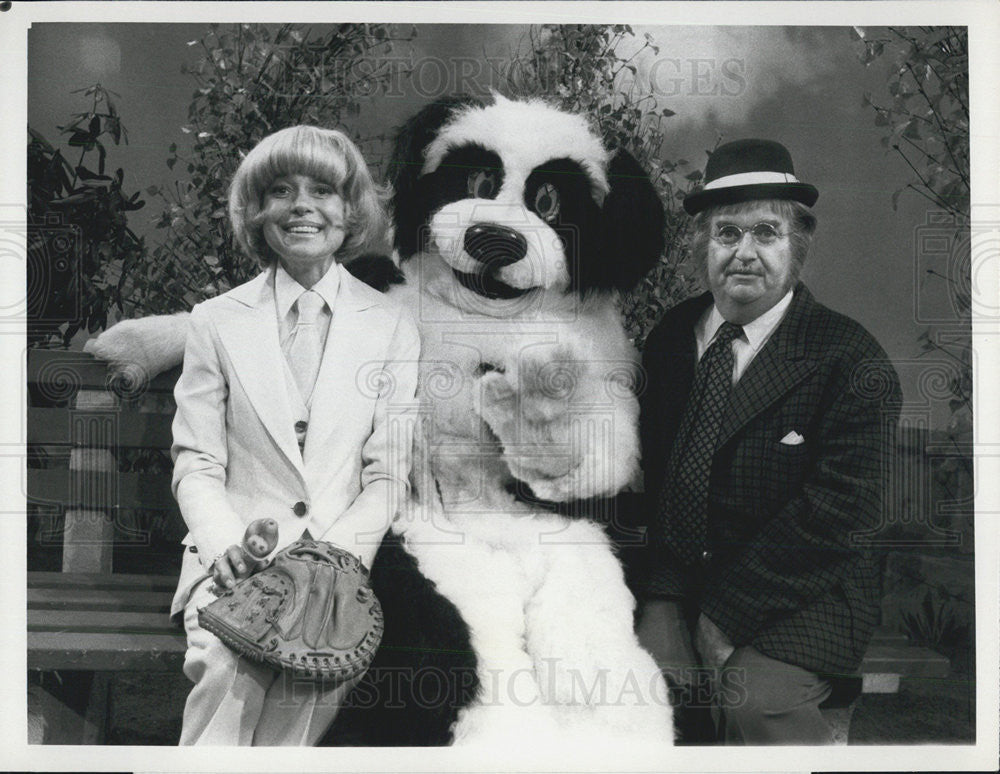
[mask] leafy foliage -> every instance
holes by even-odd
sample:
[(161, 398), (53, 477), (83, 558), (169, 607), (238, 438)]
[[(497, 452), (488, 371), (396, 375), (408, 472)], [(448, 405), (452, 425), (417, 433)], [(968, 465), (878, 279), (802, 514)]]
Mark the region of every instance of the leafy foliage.
[(903, 626), (908, 636), (917, 644), (937, 649), (949, 649), (966, 637), (968, 627), (958, 621), (951, 600), (940, 598), (930, 590), (927, 589), (919, 604), (901, 612)]
[(135, 274), (129, 314), (178, 311), (250, 279), (259, 269), (237, 249), (227, 218), (227, 189), (242, 155), (267, 135), (287, 126), (310, 124), (339, 128), (351, 134), (344, 122), (359, 115), (363, 98), (376, 93), (393, 72), (385, 59), (397, 40), (409, 40), (414, 33), (399, 34), (392, 26), (379, 24), (340, 24), (319, 33), (293, 24), (279, 27), (245, 24), (220, 26), (214, 23), (202, 37), (187, 44), (200, 53), (196, 63), (184, 69), (197, 83), (182, 132), (190, 138), (190, 150), (171, 144), (166, 165), (187, 172), (188, 178), (169, 187), (151, 187), (148, 192), (161, 198), (164, 209), (155, 224), (163, 234), (144, 262), (143, 271)]
[(527, 50), (516, 55), (508, 88), (516, 95), (547, 97), (566, 110), (590, 116), (608, 148), (627, 148), (647, 170), (666, 208), (665, 251), (657, 265), (635, 289), (621, 300), (626, 329), (639, 346), (665, 310), (692, 294), (697, 285), (685, 241), (688, 220), (679, 203), (691, 187), (699, 182), (703, 173), (697, 170), (684, 174), (690, 163), (682, 159), (673, 161), (663, 158), (663, 146), (674, 111), (659, 106), (655, 96), (638, 88), (636, 61), (643, 52), (659, 53), (652, 37), (647, 34), (639, 44), (630, 25), (543, 25), (531, 30)]
[[(127, 144), (127, 133), (112, 99), (119, 96), (97, 84), (75, 92), (92, 98), (90, 109), (73, 115), (71, 123), (58, 128), (67, 138), (68, 151), (59, 150), (29, 125), (27, 150), (28, 196), (27, 338), (30, 346), (67, 345), (76, 333), (85, 327), (90, 333), (105, 326), (110, 309), (122, 310), (122, 287), (130, 268), (144, 252), (144, 242), (128, 228), (127, 213), (144, 207), (139, 193), (125, 194), (123, 169), (106, 175), (107, 142)], [(76, 150), (80, 152), (74, 164), (66, 156)]]
[(938, 483), (960, 500), (959, 493), (972, 490), (971, 444), (972, 434), (971, 253), (969, 115), (968, 30), (963, 27), (891, 27), (877, 33), (857, 27), (853, 30), (860, 43), (860, 60), (867, 66), (891, 54), (893, 66), (887, 84), (892, 103), (880, 106), (869, 93), (863, 98), (875, 113), (875, 125), (884, 127), (883, 146), (897, 154), (912, 172), (913, 180), (892, 195), (894, 210), (903, 191), (915, 191), (935, 207), (929, 215), (929, 225), (952, 245), (945, 272), (927, 268), (925, 279), (946, 282), (955, 322), (945, 330), (930, 327), (918, 338), (922, 355), (936, 354), (953, 366), (954, 374), (948, 381), (950, 420), (947, 431), (957, 458), (937, 472)]
[(888, 90), (893, 99), (890, 104), (880, 105), (867, 93), (863, 101), (875, 111), (875, 125), (887, 128), (882, 145), (897, 152), (917, 179), (893, 194), (894, 209), (902, 192), (913, 190), (956, 218), (968, 220), (970, 187), (969, 162), (968, 29), (960, 27), (929, 27), (905, 28), (889, 27), (885, 34), (876, 36), (861, 28), (853, 28), (862, 45), (860, 56), (865, 65), (873, 64), (889, 50), (893, 54), (893, 69), (888, 80)]

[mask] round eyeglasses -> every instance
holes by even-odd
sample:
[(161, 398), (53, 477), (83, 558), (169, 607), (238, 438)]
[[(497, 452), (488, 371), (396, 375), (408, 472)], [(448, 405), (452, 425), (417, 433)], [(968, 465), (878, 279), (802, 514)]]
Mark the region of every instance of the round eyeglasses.
[(761, 222), (745, 229), (733, 224), (724, 224), (717, 226), (711, 238), (723, 245), (729, 247), (734, 246), (741, 242), (745, 233), (750, 233), (755, 243), (760, 246), (771, 245), (780, 238), (787, 235), (778, 231), (773, 224), (766, 222)]

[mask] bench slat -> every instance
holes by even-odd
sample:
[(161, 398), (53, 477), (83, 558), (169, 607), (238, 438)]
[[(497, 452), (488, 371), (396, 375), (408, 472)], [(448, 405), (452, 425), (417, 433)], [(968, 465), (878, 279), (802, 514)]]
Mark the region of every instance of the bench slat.
[(904, 646), (910, 641), (906, 635), (891, 629), (883, 627), (876, 627), (871, 640), (871, 645), (891, 645)]
[(77, 633), (29, 632), (27, 636), (28, 668), (33, 670), (154, 671), (172, 671), (180, 669), (186, 645), (183, 633), (173, 635), (159, 634), (144, 635), (140, 634)]
[[(109, 410), (105, 412), (93, 409), (29, 408), (27, 420), (27, 444), (32, 445), (70, 445), (78, 442), (85, 446), (169, 449), (172, 443), (171, 427), (173, 419), (173, 414)], [(73, 421), (82, 421), (84, 417), (100, 429), (86, 438), (72, 438)]]
[(173, 575), (120, 574), (102, 575), (90, 573), (72, 573), (36, 571), (27, 573), (29, 588), (113, 589), (143, 590), (148, 591), (158, 590), (172, 594), (177, 585), (177, 576)]
[[(37, 502), (57, 502), (66, 507), (86, 507), (98, 509), (112, 508), (166, 510), (180, 514), (170, 489), (171, 477), (167, 474), (111, 473), (84, 473), (62, 469), (29, 469), (27, 473), (27, 494), (30, 501)], [(78, 491), (81, 502), (71, 502), (71, 487)], [(107, 503), (109, 497), (117, 501)], [(77, 482), (73, 487), (74, 476)]]
[[(109, 388), (109, 380), (107, 366), (103, 361), (99, 361), (87, 353), (58, 350), (33, 349), (28, 351), (27, 366), (27, 383), (32, 384), (41, 384), (52, 394), (62, 395), (76, 388), (101, 390)], [(175, 368), (158, 376), (146, 385), (143, 392), (160, 393), (171, 393), (181, 369)]]
[(949, 674), (950, 663), (947, 658), (927, 648), (909, 645), (899, 646), (873, 644), (868, 648), (862, 663), (862, 672), (874, 674), (894, 674), (908, 676), (931, 677), (943, 678)]
[(168, 635), (177, 633), (181, 630), (171, 622), (168, 615), (163, 613), (142, 611), (128, 612), (102, 612), (99, 616), (90, 610), (59, 610), (29, 609), (27, 619), (27, 631), (44, 632), (66, 632), (164, 634)]
[(106, 589), (100, 590), (60, 588), (29, 588), (27, 596), (28, 608), (54, 610), (82, 609), (94, 612), (152, 612), (169, 613), (171, 595), (162, 592), (130, 591), (123, 589)]

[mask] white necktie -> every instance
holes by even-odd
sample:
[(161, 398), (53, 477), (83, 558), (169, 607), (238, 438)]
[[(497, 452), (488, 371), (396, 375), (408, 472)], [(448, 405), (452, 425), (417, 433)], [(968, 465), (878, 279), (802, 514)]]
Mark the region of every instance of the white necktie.
[(318, 374), (322, 353), (322, 348), (318, 326), (318, 319), (325, 302), (319, 294), (308, 289), (301, 294), (296, 303), (298, 319), (289, 353), (290, 364), (304, 402), (308, 404)]

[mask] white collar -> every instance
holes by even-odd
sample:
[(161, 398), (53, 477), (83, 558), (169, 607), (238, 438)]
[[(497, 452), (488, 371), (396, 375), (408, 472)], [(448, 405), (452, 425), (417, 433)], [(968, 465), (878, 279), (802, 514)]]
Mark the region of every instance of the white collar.
[[(306, 289), (292, 277), (280, 264), (276, 262), (274, 270), (274, 278), (275, 300), (279, 318), (284, 319), (288, 314), (291, 308)], [(341, 265), (335, 262), (322, 278), (310, 289), (318, 293), (324, 300), (332, 311), (341, 282), (340, 273)]]
[[(742, 326), (743, 335), (754, 352), (758, 351), (770, 337), (783, 318), (792, 300), (794, 290), (790, 289), (776, 304), (756, 318)], [(705, 324), (705, 338), (706, 344), (711, 342), (725, 320), (714, 303)]]

